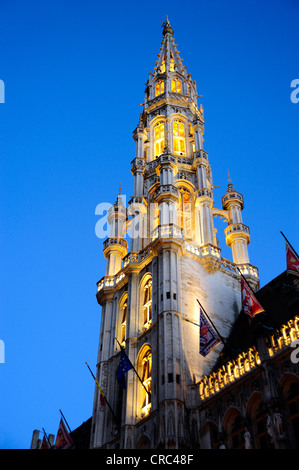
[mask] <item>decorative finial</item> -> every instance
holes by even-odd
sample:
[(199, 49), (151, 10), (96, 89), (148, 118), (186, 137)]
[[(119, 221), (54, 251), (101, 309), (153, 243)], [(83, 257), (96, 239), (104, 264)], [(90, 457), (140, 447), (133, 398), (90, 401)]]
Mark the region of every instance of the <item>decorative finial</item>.
[(123, 207), (123, 203), (121, 195), (121, 183), (120, 183), (118, 196), (117, 196), (116, 200), (115, 205), (122, 205)]
[(233, 186), (230, 175), (229, 170), (227, 170), (228, 172), (228, 186), (227, 190), (228, 192), (232, 192), (236, 190), (235, 189)]
[(163, 36), (164, 36), (168, 33), (173, 34), (173, 29), (171, 27), (169, 20), (168, 15), (166, 15), (166, 22), (164, 22), (162, 23), (162, 27), (164, 27), (163, 30)]

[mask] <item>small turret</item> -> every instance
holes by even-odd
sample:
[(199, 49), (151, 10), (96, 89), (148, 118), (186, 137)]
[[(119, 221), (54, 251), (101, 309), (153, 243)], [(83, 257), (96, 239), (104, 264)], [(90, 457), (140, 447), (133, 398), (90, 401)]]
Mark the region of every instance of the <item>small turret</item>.
[(106, 276), (112, 276), (122, 269), (122, 259), (127, 253), (127, 249), (128, 247), (127, 242), (124, 238), (125, 234), (126, 226), (127, 211), (123, 204), (121, 196), (121, 188), (115, 203), (108, 211), (108, 222), (110, 226), (110, 235), (103, 243), (104, 246), (103, 251), (104, 255), (107, 260), (106, 271)]
[(232, 250), (233, 260), (237, 265), (245, 264), (249, 264), (248, 251), (247, 246), (250, 242), (250, 238), (249, 227), (243, 224), (242, 217), (242, 211), (244, 207), (244, 203), (242, 194), (235, 190), (235, 189), (228, 174), (228, 184), (227, 191), (222, 198), (223, 209), (228, 211), (229, 217), (229, 225), (225, 230), (225, 236), (227, 245), (231, 247)]
[(255, 268), (249, 264), (248, 245), (250, 242), (250, 231), (248, 226), (243, 223), (242, 218), (242, 211), (244, 208), (244, 202), (242, 194), (237, 191), (236, 190), (233, 185), (229, 173), (228, 174), (228, 184), (227, 191), (222, 198), (223, 209), (228, 212), (228, 220), (229, 224), (225, 231), (226, 244), (232, 249), (232, 254), (234, 262), (252, 285), (253, 289), (257, 289), (259, 285), (256, 268)]

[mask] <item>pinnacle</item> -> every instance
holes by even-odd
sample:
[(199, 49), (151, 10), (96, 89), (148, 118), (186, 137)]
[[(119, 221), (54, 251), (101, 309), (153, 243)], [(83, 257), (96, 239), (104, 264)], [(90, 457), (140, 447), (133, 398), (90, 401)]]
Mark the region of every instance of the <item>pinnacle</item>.
[(123, 205), (123, 203), (121, 195), (121, 182), (120, 184), (119, 191), (118, 195), (116, 199), (115, 206), (118, 205), (124, 206)]
[(235, 189), (232, 183), (230, 175), (229, 170), (227, 170), (228, 172), (228, 186), (227, 190), (228, 192), (232, 192), (236, 190)]
[(173, 34), (173, 30), (170, 24), (168, 17), (168, 15), (166, 15), (166, 22), (163, 22), (162, 25), (164, 27), (163, 30), (163, 36), (164, 36), (168, 33)]
[(182, 60), (178, 51), (177, 46), (174, 42), (173, 34), (173, 30), (171, 26), (167, 15), (166, 17), (166, 21), (162, 23), (163, 31), (163, 36), (160, 49), (159, 50), (158, 59), (154, 68), (154, 75), (166, 72), (171, 72), (175, 71), (184, 74), (185, 67), (183, 67)]

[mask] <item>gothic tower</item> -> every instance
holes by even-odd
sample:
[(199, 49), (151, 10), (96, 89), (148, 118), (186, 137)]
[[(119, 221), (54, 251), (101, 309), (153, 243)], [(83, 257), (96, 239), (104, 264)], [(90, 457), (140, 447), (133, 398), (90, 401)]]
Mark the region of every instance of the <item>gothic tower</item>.
[[(101, 405), (99, 389), (95, 389), (91, 442), (91, 448), (191, 448), (195, 438), (193, 425), (199, 403), (198, 381), (211, 370), (223, 345), (219, 345), (205, 357), (199, 354), (199, 300), (222, 336), (226, 337), (241, 308), (240, 269), (255, 290), (259, 285), (257, 269), (249, 263), (247, 246), (250, 241), (249, 228), (242, 222), (243, 197), (233, 186), (230, 180), (220, 210), (214, 207), (212, 172), (207, 152), (203, 149), (203, 137), (205, 125), (203, 107), (197, 104), (198, 93), (196, 83), (183, 64), (173, 36), (173, 31), (168, 20), (164, 24), (163, 37), (154, 72), (150, 73), (146, 85), (143, 109), (133, 136), (136, 147), (135, 157), (131, 163), (131, 169), (134, 179), (134, 194), (125, 208), (120, 194), (109, 212), (110, 235), (104, 242), (104, 255), (107, 260), (106, 275), (97, 283), (97, 299), (102, 308), (100, 337), (97, 364), (97, 379), (111, 407)], [(217, 215), (229, 224), (225, 230), (226, 243), (232, 248), (233, 261), (222, 258), (213, 221)], [(116, 375), (120, 359), (120, 344), (135, 367), (126, 373), (126, 389), (119, 386)], [(129, 232), (129, 246), (126, 239)]]

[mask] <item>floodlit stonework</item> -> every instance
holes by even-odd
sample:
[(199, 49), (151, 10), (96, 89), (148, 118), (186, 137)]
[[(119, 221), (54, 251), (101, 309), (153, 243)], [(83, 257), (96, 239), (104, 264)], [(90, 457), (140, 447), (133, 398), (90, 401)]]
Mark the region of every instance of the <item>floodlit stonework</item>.
[[(96, 386), (95, 393), (90, 448), (187, 448), (193, 445), (190, 413), (201, 405), (198, 384), (213, 367), (224, 344), (219, 345), (204, 358), (199, 353), (199, 300), (223, 337), (227, 338), (241, 308), (240, 271), (256, 291), (259, 286), (258, 269), (250, 264), (247, 247), (250, 241), (250, 230), (242, 221), (243, 197), (234, 187), (230, 179), (220, 209), (214, 207), (212, 171), (207, 152), (203, 149), (203, 137), (205, 124), (203, 107), (197, 103), (198, 94), (196, 83), (183, 64), (173, 36), (173, 31), (168, 20), (164, 25), (162, 42), (156, 65), (146, 84), (143, 109), (133, 135), (136, 145), (136, 153), (130, 167), (134, 180), (134, 195), (125, 207), (120, 193), (109, 213), (110, 235), (104, 242), (103, 252), (107, 262), (105, 276), (98, 282), (97, 299), (102, 308), (101, 325), (97, 366), (97, 379), (114, 411), (114, 417), (108, 406), (101, 406), (99, 390)], [(232, 262), (222, 257), (214, 225), (214, 217), (221, 217), (224, 221), (226, 243), (232, 248)], [(127, 389), (120, 389), (116, 376), (120, 356), (121, 344), (135, 369), (126, 373)], [(125, 236), (128, 230), (132, 233), (129, 244)]]

